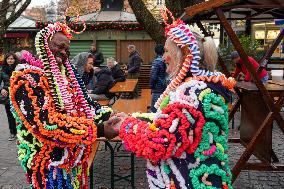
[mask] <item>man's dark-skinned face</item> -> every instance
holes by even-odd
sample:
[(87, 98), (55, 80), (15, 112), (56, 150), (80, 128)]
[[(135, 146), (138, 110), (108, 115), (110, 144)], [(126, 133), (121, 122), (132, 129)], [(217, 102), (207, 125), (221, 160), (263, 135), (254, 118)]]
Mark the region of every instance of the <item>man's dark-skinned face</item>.
[(59, 64), (59, 65), (66, 61), (68, 59), (70, 52), (69, 53), (70, 42), (68, 38), (62, 33), (60, 32), (56, 32), (58, 33), (55, 33), (49, 43), (49, 47), (52, 53), (54, 54), (57, 64)]

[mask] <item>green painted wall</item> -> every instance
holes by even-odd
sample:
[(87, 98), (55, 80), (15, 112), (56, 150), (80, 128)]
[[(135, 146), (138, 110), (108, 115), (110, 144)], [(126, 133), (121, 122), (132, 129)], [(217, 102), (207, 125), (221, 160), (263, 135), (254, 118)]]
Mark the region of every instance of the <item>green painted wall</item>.
[(73, 39), (71, 40), (151, 40), (150, 36), (144, 31), (123, 31), (109, 30), (105, 30), (103, 31), (86, 31), (79, 35), (73, 35)]

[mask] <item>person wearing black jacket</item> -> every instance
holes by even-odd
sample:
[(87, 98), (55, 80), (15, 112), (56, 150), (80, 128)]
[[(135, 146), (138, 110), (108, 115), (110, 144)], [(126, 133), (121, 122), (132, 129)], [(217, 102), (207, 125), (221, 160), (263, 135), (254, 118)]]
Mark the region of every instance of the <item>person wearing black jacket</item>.
[(96, 80), (93, 91), (89, 94), (92, 98), (96, 100), (103, 99), (107, 99), (112, 97), (112, 95), (113, 94), (109, 93), (109, 89), (113, 86), (114, 82), (111, 72), (109, 69), (105, 68), (94, 67), (94, 71), (96, 79)]
[(142, 63), (142, 60), (139, 54), (136, 50), (134, 45), (128, 45), (129, 58), (128, 60), (127, 69), (126, 74), (127, 72), (127, 78), (132, 79), (138, 79), (139, 75), (140, 67)]
[[(128, 61), (126, 74), (128, 79), (138, 79), (139, 77), (140, 68), (142, 64), (142, 60), (139, 53), (136, 50), (136, 49), (135, 45), (128, 45), (129, 58)], [(134, 97), (138, 97), (138, 84), (135, 89), (133, 94), (131, 95)]]
[(160, 96), (165, 90), (167, 86), (166, 77), (166, 65), (162, 58), (162, 57), (164, 53), (164, 46), (161, 44), (157, 44), (155, 48), (156, 57), (153, 61), (152, 63), (150, 76), (151, 96), (152, 96), (151, 103), (151, 112), (156, 113), (157, 110), (156, 109), (154, 106), (156, 102)]
[(96, 67), (100, 67), (100, 65), (104, 62), (104, 58), (102, 53), (97, 49), (96, 42), (94, 42), (91, 44), (91, 48), (90, 53), (93, 55), (94, 63), (93, 65)]
[(3, 87), (0, 88), (1, 96), (1, 98), (5, 98), (4, 102), (3, 103), (5, 104), (5, 108), (8, 120), (9, 127), (10, 133), (9, 141), (15, 140), (17, 132), (15, 118), (14, 118), (10, 109), (9, 92), (10, 82), (10, 78), (12, 75), (12, 73), (15, 69), (18, 63), (18, 61), (17, 56), (13, 53), (9, 53), (5, 55), (4, 61), (2, 66), (2, 70), (0, 72), (0, 84), (1, 86), (3, 81)]
[(125, 75), (123, 71), (117, 63), (114, 58), (110, 57), (108, 58), (107, 59), (107, 66), (110, 70), (112, 72), (112, 76), (115, 82), (121, 82), (125, 81)]

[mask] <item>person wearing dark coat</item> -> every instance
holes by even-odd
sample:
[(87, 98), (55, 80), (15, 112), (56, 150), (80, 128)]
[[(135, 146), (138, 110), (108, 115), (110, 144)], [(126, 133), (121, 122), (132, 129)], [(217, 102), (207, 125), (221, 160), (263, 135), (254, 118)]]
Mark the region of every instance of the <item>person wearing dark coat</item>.
[(75, 65), (75, 66), (77, 69), (78, 74), (80, 75), (87, 89), (92, 89), (94, 84), (93, 83), (94, 76), (93, 63), (93, 56), (91, 53), (87, 52), (82, 52), (77, 55), (71, 60), (71, 64)]
[(135, 49), (135, 46), (133, 45), (129, 45), (128, 47), (129, 57), (127, 67), (127, 72), (126, 70), (127, 76), (127, 78), (132, 79), (138, 79), (139, 75), (140, 67), (142, 63), (142, 60), (139, 54)]
[(110, 70), (106, 68), (102, 68), (94, 67), (94, 71), (96, 79), (96, 81), (93, 89), (92, 94), (90, 94), (91, 97), (96, 100), (103, 99), (107, 99), (112, 97), (112, 95), (113, 94), (109, 93), (109, 89), (113, 86), (114, 82), (114, 80), (113, 78)]
[(100, 67), (100, 65), (104, 62), (104, 58), (102, 52), (101, 52), (97, 49), (96, 42), (94, 42), (91, 44), (91, 48), (90, 52), (93, 56), (94, 60), (93, 65), (95, 67)]
[(151, 95), (152, 95), (151, 104), (151, 112), (156, 113), (157, 110), (156, 109), (154, 106), (156, 102), (160, 96), (165, 90), (167, 86), (166, 77), (166, 65), (163, 60), (162, 57), (164, 53), (164, 46), (160, 44), (157, 44), (155, 48), (156, 58), (153, 60), (151, 68), (150, 77)]
[(110, 70), (112, 72), (112, 76), (115, 82), (121, 82), (125, 81), (125, 75), (123, 71), (115, 60), (114, 58), (110, 57), (108, 58), (107, 59), (107, 66)]
[[(138, 79), (140, 74), (139, 74), (142, 63), (143, 62), (141, 58), (139, 53), (136, 50), (136, 49), (135, 45), (128, 45), (129, 58), (128, 61), (126, 74), (128, 79)], [(138, 85), (137, 85), (133, 93), (133, 94), (130, 95), (133, 97), (138, 97)]]
[[(2, 86), (0, 89), (1, 95), (1, 101), (3, 100), (2, 104), (3, 103), (4, 103), (7, 116), (8, 120), (9, 127), (10, 133), (9, 141), (15, 140), (17, 132), (15, 118), (14, 118), (10, 109), (9, 92), (10, 82), (10, 78), (12, 75), (12, 73), (15, 69), (18, 63), (18, 59), (16, 55), (13, 53), (9, 53), (5, 55), (4, 61), (2, 66), (2, 70), (0, 72), (0, 85)], [(2, 81), (3, 82), (3, 86), (2, 85)]]

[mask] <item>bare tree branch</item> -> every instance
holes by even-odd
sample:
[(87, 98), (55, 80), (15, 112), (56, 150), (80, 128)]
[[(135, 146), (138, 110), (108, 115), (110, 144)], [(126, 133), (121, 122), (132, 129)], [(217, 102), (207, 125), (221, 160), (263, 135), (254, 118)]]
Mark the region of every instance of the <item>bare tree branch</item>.
[(4, 26), (5, 24), (6, 26), (15, 21), (22, 13), (28, 6), (31, 2), (31, 0), (26, 0), (19, 9), (20, 10), (16, 10), (18, 11), (12, 13), (9, 18), (6, 18), (8, 19), (4, 22)]

